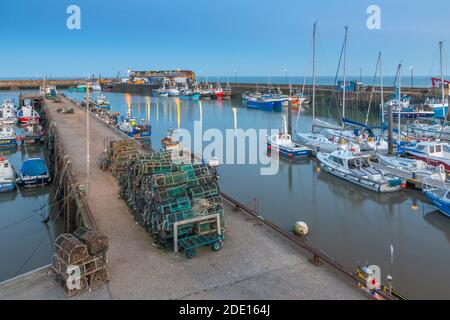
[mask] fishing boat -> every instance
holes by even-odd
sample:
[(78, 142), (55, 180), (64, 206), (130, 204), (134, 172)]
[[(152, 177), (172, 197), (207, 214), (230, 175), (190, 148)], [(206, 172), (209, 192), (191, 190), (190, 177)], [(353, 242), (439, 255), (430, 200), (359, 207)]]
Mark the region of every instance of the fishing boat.
[(423, 161), (434, 166), (443, 166), (446, 172), (450, 172), (450, 145), (447, 143), (432, 141), (423, 141), (418, 143), (413, 147), (402, 147), (401, 151), (412, 157)]
[(79, 84), (78, 86), (77, 84), (76, 91), (79, 92), (86, 92), (86, 85), (84, 84)]
[(151, 127), (148, 123), (138, 124), (136, 118), (129, 116), (122, 116), (117, 126), (119, 130), (128, 135), (128, 136), (138, 140), (139, 139), (149, 139), (151, 135)]
[(97, 96), (95, 103), (98, 108), (106, 109), (110, 109), (111, 107), (110, 103), (103, 94), (99, 94), (101, 95)]
[(173, 136), (174, 132), (174, 130), (170, 129), (167, 131), (167, 135), (161, 140), (162, 147), (164, 151), (165, 150), (169, 151), (174, 150), (179, 151), (182, 146), (178, 140)]
[(224, 95), (224, 93), (221, 86), (219, 82), (218, 81), (216, 87), (212, 89), (212, 97), (217, 99), (221, 99)]
[(180, 91), (176, 88), (172, 87), (173, 88), (169, 88), (168, 92), (168, 96), (175, 97), (180, 95)]
[(12, 101), (8, 100), (5, 100), (3, 104), (1, 105), (0, 110), (0, 124), (16, 124), (17, 122), (16, 110)]
[(0, 154), (0, 193), (13, 191), (14, 190), (16, 185), (15, 182), (15, 174), (14, 169), (7, 159), (3, 157)]
[(180, 90), (180, 99), (187, 100), (199, 100), (201, 95), (200, 93), (192, 91), (191, 89), (186, 89), (188, 88)]
[(228, 81), (226, 85), (226, 86), (223, 92), (223, 97), (221, 98), (229, 100), (232, 98), (232, 90), (230, 85)]
[(38, 112), (34, 110), (33, 106), (29, 105), (25, 105), (21, 107), (21, 108), (17, 113), (18, 120), (20, 124), (36, 123), (40, 121), (40, 116)]
[(317, 153), (317, 157), (320, 162), (320, 166), (327, 172), (347, 181), (360, 186), (364, 188), (375, 192), (382, 193), (395, 192), (400, 190), (402, 182), (399, 178), (390, 175), (374, 168), (369, 159), (369, 156), (359, 154), (346, 150), (338, 150), (331, 153), (325, 153), (321, 152)]
[(17, 146), (17, 137), (15, 131), (13, 127), (8, 125), (9, 126), (0, 126), (0, 148), (13, 148)]
[(392, 156), (381, 154), (377, 154), (376, 156), (378, 159), (379, 163), (391, 168), (394, 168), (406, 174), (411, 175), (411, 178), (431, 179), (440, 181), (446, 179), (446, 174), (443, 166), (436, 167), (428, 164), (422, 160), (405, 158), (406, 157)]
[(24, 161), (20, 170), (17, 177), (16, 182), (19, 186), (24, 187), (35, 187), (47, 185), (51, 180), (51, 178), (48, 169), (44, 160), (40, 158), (31, 158)]
[(247, 99), (247, 107), (250, 108), (265, 110), (272, 111), (281, 111), (282, 105), (282, 100), (275, 96), (268, 94), (264, 95), (260, 96), (262, 97), (252, 97)]
[(57, 91), (56, 86), (52, 85), (47, 85), (43, 84), (45, 85), (40, 86), (40, 93), (44, 95), (45, 95), (46, 98), (50, 99), (57, 96)]
[(89, 85), (90, 90), (93, 91), (102, 91), (102, 87), (101, 87), (100, 83), (96, 82), (91, 82)]
[(266, 141), (269, 150), (279, 152), (280, 155), (291, 158), (303, 158), (311, 156), (311, 149), (293, 142), (290, 134), (279, 132), (281, 133), (266, 137)]

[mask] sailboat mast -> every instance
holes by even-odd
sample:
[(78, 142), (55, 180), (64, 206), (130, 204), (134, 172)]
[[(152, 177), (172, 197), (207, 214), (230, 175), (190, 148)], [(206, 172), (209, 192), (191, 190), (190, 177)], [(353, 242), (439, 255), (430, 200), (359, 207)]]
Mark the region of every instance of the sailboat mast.
[(384, 123), (384, 93), (383, 82), (382, 63), (382, 55), (380, 50), (379, 55), (379, 62), (380, 80), (380, 87), (381, 105), (381, 123)]
[(445, 110), (445, 100), (444, 83), (443, 64), (443, 41), (439, 41), (440, 53), (440, 64), (441, 80), (441, 84), (442, 102), (442, 112), (444, 120), (445, 120), (446, 115)]
[(398, 84), (399, 82), (398, 89), (399, 87), (398, 94), (398, 125), (397, 142), (397, 146), (400, 146), (401, 138), (401, 105), (402, 101), (401, 90), (401, 86), (402, 68), (402, 64), (399, 65), (398, 74)]
[(317, 22), (315, 22), (313, 28), (313, 68), (312, 72), (313, 80), (313, 91), (312, 104), (313, 114), (312, 129), (314, 129), (315, 119), (315, 109), (316, 89), (316, 72), (315, 67), (316, 47), (316, 30)]
[[(343, 67), (344, 76), (343, 82), (343, 96), (342, 113), (342, 117), (344, 120), (345, 116), (346, 98), (346, 90), (347, 70), (346, 62), (347, 58), (347, 42), (348, 30), (348, 26), (345, 26), (345, 30), (344, 47)], [(342, 126), (344, 126), (344, 123), (342, 123)]]

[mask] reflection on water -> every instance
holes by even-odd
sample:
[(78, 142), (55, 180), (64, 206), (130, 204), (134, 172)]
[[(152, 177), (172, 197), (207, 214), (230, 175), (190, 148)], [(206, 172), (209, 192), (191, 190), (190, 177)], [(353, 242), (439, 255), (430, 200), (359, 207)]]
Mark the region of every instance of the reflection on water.
[[(437, 213), (419, 192), (403, 192), (379, 195), (360, 188), (321, 171), (315, 159), (303, 161), (287, 161), (281, 159), (278, 175), (261, 177), (259, 165), (224, 165), (220, 167), (221, 187), (223, 191), (244, 203), (249, 203), (253, 198), (257, 198), (260, 215), (290, 231), (296, 221), (304, 221), (308, 224), (310, 232), (306, 241), (333, 258), (350, 270), (354, 270), (357, 264), (369, 262), (381, 266), (383, 280), (390, 273), (393, 278), (393, 285), (405, 296), (411, 298), (450, 298), (450, 280), (447, 273), (450, 262), (450, 220)], [(202, 121), (203, 129), (216, 128), (222, 131), (253, 128), (278, 129), (283, 127), (282, 113), (247, 110), (239, 100), (225, 101), (193, 101), (162, 97), (142, 97), (113, 93), (105, 93), (114, 110), (125, 114), (129, 111), (136, 116), (139, 111), (139, 98), (146, 102), (149, 116), (156, 115), (151, 118), (153, 147), (157, 149), (168, 128), (177, 126), (193, 131), (195, 121)], [(318, 115), (324, 119), (337, 123), (341, 112), (338, 107), (325, 107), (327, 99), (319, 98)], [(299, 115), (298, 131), (310, 131), (312, 114), (310, 108), (305, 108)], [(364, 122), (366, 110), (357, 107), (355, 103), (349, 103), (347, 117)], [(378, 110), (374, 110), (369, 117), (370, 122), (376, 124), (379, 119)], [(69, 97), (81, 98), (82, 94), (68, 93)], [(293, 120), (294, 129), (298, 112), (294, 111)], [(389, 254), (391, 244), (394, 248), (394, 255)]]
[[(62, 229), (62, 224), (59, 220), (46, 224), (42, 223), (52, 209), (50, 204), (51, 185), (43, 188), (24, 190), (22, 189), (7, 193), (0, 193), (0, 282), (45, 265), (51, 263), (52, 243)], [(46, 153), (42, 145), (32, 145), (16, 150), (0, 150), (0, 154), (8, 158), (16, 171), (20, 169), (22, 162), (29, 157), (46, 157)], [(19, 92), (0, 92), (0, 103), (5, 99), (14, 99), (17, 103)]]

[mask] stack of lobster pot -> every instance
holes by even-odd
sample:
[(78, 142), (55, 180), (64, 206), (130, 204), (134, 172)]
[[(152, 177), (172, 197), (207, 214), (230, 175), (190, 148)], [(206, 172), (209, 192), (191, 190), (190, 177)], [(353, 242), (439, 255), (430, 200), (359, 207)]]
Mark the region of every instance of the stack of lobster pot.
[(86, 227), (81, 227), (72, 234), (61, 234), (55, 241), (53, 247), (53, 260), (52, 267), (55, 273), (55, 279), (69, 297), (81, 294), (90, 288), (95, 288), (108, 281), (108, 275), (106, 267), (106, 254), (108, 247), (108, 242), (107, 238), (94, 229)]
[[(122, 173), (118, 176), (119, 190), (120, 197), (126, 202), (137, 222), (147, 229), (155, 241), (163, 245), (169, 245), (173, 243), (174, 231), (174, 223), (198, 217), (205, 217), (219, 214), (222, 233), (225, 227), (225, 222), (223, 214), (223, 202), (217, 182), (218, 178), (216, 168), (205, 164), (190, 164), (186, 165), (177, 160), (173, 160), (170, 152), (157, 152), (146, 154), (138, 154), (129, 160)], [(217, 232), (217, 219), (206, 219), (199, 222), (184, 224), (180, 225), (177, 230), (179, 238), (192, 235), (201, 235)]]
[(116, 141), (111, 141), (108, 147), (107, 152), (107, 160), (109, 164), (110, 169), (113, 175), (117, 176), (121, 175), (124, 171), (130, 160), (136, 157), (138, 153), (136, 145), (133, 141), (129, 140), (118, 140)]

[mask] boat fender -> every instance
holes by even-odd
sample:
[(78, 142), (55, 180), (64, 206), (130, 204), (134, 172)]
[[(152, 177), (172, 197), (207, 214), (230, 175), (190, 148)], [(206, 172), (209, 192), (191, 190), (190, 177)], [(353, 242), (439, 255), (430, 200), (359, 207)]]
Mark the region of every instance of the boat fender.
[(297, 221), (294, 226), (294, 233), (297, 235), (302, 236), (306, 236), (308, 233), (308, 227), (306, 223), (302, 221)]
[(392, 179), (388, 181), (388, 182), (391, 187), (400, 186), (398, 185), (402, 186), (403, 185), (401, 179), (397, 179), (399, 178), (395, 179)]

